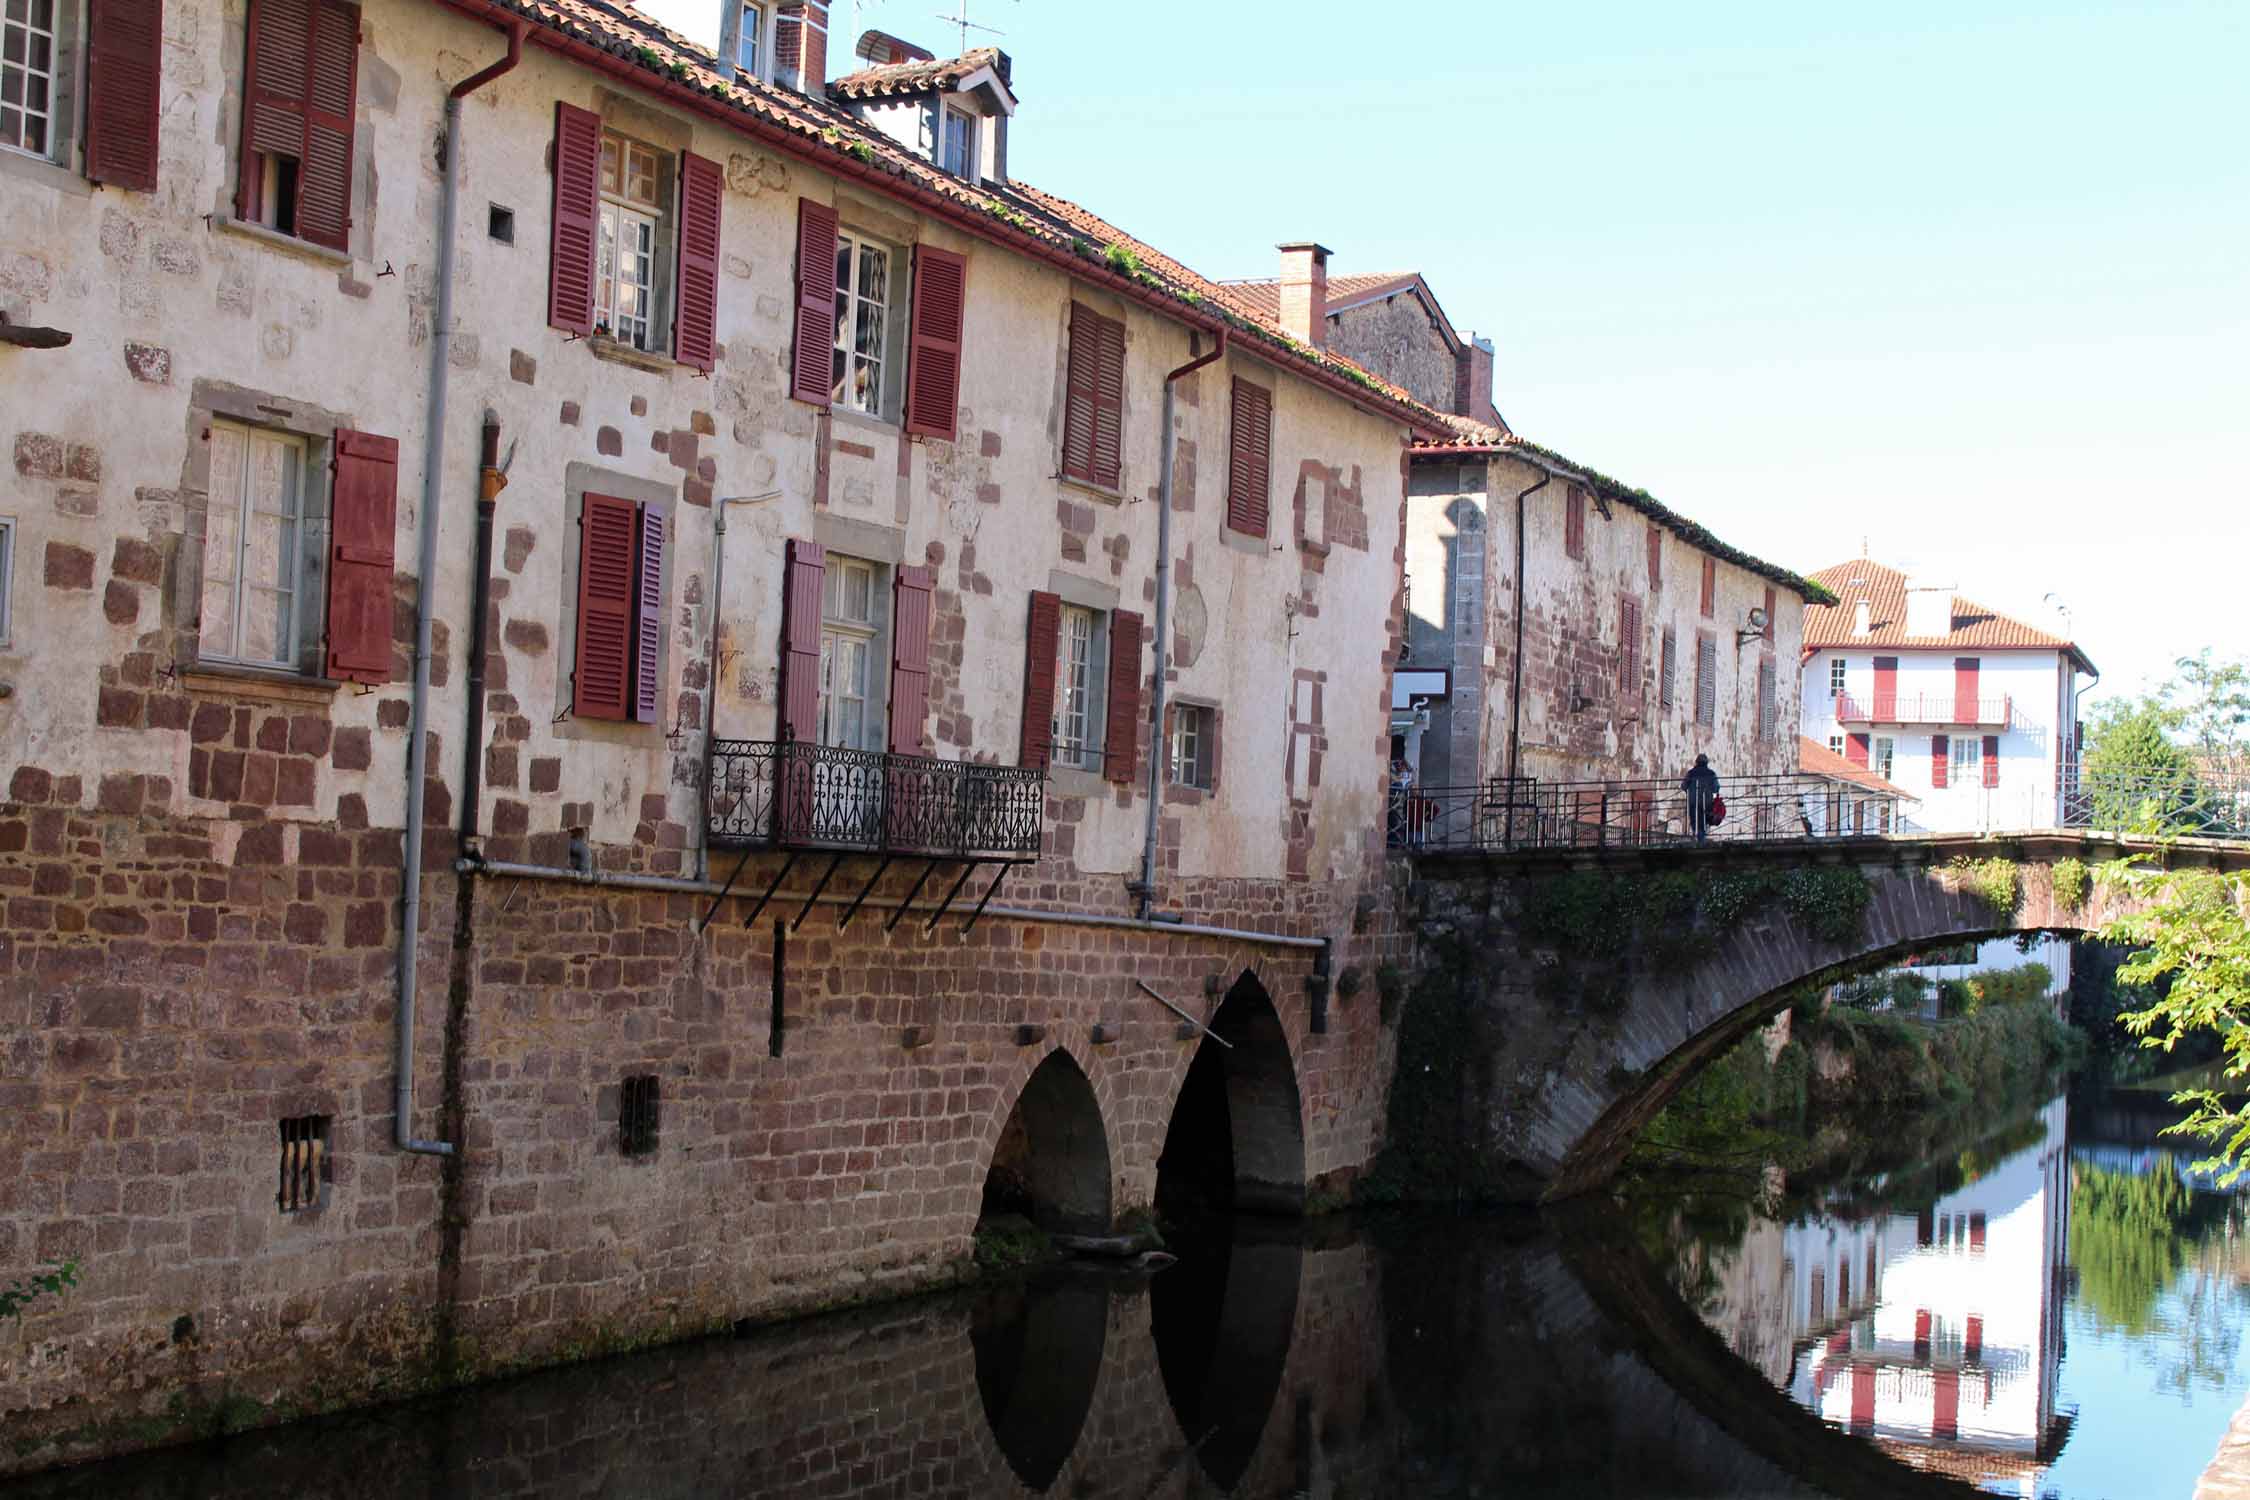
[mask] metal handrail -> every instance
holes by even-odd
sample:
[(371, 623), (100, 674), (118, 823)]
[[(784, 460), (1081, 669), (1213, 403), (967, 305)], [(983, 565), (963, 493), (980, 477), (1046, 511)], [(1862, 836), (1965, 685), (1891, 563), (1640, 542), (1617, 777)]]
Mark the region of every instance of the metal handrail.
[(2060, 789), (2058, 812), (2062, 826), (2102, 831), (2231, 839), (2250, 839), (2250, 775), (2182, 766), (2151, 770), (2087, 772), (2081, 764), (2066, 766)]
[[(1402, 852), (1508, 852), (1541, 849), (1663, 846), (1698, 842), (1695, 808), (1678, 779), (1541, 782), (1534, 778), (1495, 778), (1473, 786), (1393, 787), (1387, 804), (1386, 844)], [(1720, 777), (1719, 796), (1726, 806), (1723, 821), (1700, 830), (1708, 841), (1762, 841), (1871, 836), (1904, 830), (1903, 799), (1809, 774)]]
[(1042, 850), (1046, 779), (1044, 771), (826, 746), (806, 741), (717, 740), (712, 743), (709, 770), (709, 837), (712, 844), (984, 858), (1036, 858)]

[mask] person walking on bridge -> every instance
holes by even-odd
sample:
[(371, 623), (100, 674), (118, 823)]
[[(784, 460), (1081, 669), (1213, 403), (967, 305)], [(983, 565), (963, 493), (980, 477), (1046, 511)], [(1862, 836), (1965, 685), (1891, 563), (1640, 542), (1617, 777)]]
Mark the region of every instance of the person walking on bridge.
[(1697, 843), (1707, 840), (1713, 806), (1718, 800), (1720, 788), (1719, 777), (1710, 767), (1707, 755), (1698, 753), (1693, 767), (1685, 776), (1681, 784), (1685, 796), (1689, 829)]

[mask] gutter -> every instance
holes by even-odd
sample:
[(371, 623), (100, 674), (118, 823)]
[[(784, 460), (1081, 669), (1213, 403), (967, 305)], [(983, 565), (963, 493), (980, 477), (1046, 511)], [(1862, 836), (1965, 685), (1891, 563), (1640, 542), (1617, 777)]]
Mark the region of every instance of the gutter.
[(439, 229), (435, 308), (426, 412), (418, 564), (416, 639), (410, 713), (401, 931), (397, 956), (396, 1060), (394, 1143), (401, 1151), (449, 1157), (457, 1150), (452, 1143), (417, 1139), (412, 1132), (415, 1014), (427, 765), (426, 742), (443, 468), (462, 140), (461, 101), (470, 93), (513, 69), (520, 61), (527, 27), (520, 18), (505, 17), (506, 55), (451, 87), (444, 108), (444, 171)]
[[(435, 0), (442, 7), (494, 26), (528, 28), (531, 42), (838, 177), (865, 183), (885, 196), (902, 201), (976, 238), (1060, 269), (1075, 280), (1099, 286), (1189, 328), (1218, 336), (1234, 325), (1213, 314), (1199, 314), (1172, 294), (1155, 290), (1038, 237), (1005, 228), (992, 214), (907, 180), (885, 168), (821, 146), (815, 138), (653, 71), (592, 41), (566, 33), (499, 0)], [(1341, 395), (1356, 405), (1405, 424), (1417, 432), (1442, 435), (1446, 430), (1417, 409), (1303, 357), (1284, 363), (1287, 349), (1245, 347), (1276, 368)]]
[(1176, 381), (1222, 358), (1228, 347), (1228, 335), (1222, 326), (1211, 350), (1170, 371), (1163, 379), (1162, 426), (1155, 593), (1153, 724), (1141, 875), (1137, 891), (1140, 917), (1147, 919), (1155, 897), (1161, 794), (1166, 778), (1168, 751), (1165, 721), (1167, 698), (1171, 556), (1171, 528), (1176, 441), (1175, 420)]
[[(986, 917), (1047, 924), (1128, 930), (1253, 943), (1270, 947), (1329, 952), (1332, 940), (1176, 921), (1085, 912), (992, 905), (983, 909)], [(708, 880), (594, 871), (489, 860), (476, 855), (455, 860), (454, 868), (461, 876), (487, 876), (547, 881), (600, 888), (635, 890), (717, 897), (729, 894), (728, 888)], [(775, 892), (771, 900), (785, 905), (792, 901), (830, 906), (856, 904), (852, 893)], [(862, 909), (927, 913), (941, 909), (936, 904), (870, 899), (857, 903)], [(738, 899), (749, 899), (751, 893), (733, 892)]]

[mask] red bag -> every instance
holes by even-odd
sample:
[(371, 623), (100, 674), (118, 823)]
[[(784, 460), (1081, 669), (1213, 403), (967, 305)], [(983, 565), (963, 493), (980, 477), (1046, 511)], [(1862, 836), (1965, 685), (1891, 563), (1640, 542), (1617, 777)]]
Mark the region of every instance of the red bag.
[(1717, 827), (1723, 822), (1726, 814), (1726, 805), (1722, 796), (1713, 795), (1707, 811), (1706, 826)]

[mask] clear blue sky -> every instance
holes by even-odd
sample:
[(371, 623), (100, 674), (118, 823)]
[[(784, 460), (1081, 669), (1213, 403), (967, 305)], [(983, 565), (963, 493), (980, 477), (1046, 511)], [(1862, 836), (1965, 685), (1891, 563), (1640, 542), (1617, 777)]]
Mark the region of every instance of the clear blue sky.
[[(1247, 3), (1243, 0), (969, 0), (971, 18), (1003, 29), (1022, 105), (1009, 141), (1014, 175), (1088, 206), (1214, 277), (1272, 274), (1276, 241), (1313, 236), (1334, 249), (1336, 273), (1422, 270), (1457, 324), (1496, 341), (1499, 409), (1522, 434), (1649, 491), (1744, 548), (1806, 572), (1861, 550), (2052, 628), (2042, 596), (2057, 593), (2111, 692), (2153, 685), (2183, 651), (2250, 654), (2243, 607), (2250, 588), (2250, 7), (2234, 0), (2175, 3), (1900, 3), (1870, 9), (1786, 4)], [(960, 33), (933, 18), (955, 0), (858, 0), (857, 27), (877, 26), (949, 55)], [(718, 0), (646, 0), (643, 9), (710, 41)], [(837, 0), (836, 72), (849, 66), (850, 5)]]

